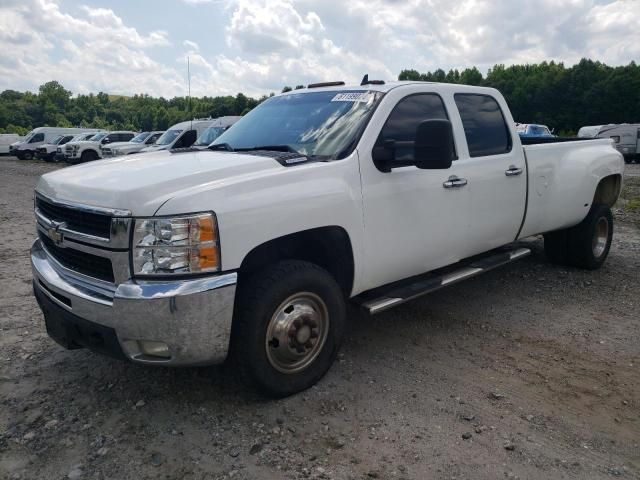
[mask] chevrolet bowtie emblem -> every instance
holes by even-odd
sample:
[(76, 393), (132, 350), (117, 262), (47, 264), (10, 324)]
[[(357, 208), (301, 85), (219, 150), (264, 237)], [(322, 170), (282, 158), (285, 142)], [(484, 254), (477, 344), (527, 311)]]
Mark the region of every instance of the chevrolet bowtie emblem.
[(49, 227), (47, 231), (47, 236), (57, 245), (61, 244), (63, 239), (63, 234), (61, 229), (66, 227), (66, 222), (59, 222), (51, 221)]

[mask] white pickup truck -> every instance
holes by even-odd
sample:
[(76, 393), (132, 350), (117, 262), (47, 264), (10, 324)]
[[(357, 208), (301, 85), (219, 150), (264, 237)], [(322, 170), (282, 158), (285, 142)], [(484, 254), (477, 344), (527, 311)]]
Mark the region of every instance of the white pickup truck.
[(613, 231), (611, 207), (620, 195), (624, 162), (609, 140), (520, 139), (505, 100), (495, 89), (433, 83), (364, 81), (361, 86), (317, 85), (267, 99), (203, 151), (183, 150), (116, 158), (48, 173), (38, 182), (34, 196), (38, 237), (31, 250), (35, 294), (43, 310), (48, 334), (67, 348), (85, 347), (142, 364), (168, 366), (219, 364), (229, 356), (240, 376), (270, 395), (283, 396), (308, 388), (322, 377), (334, 361), (343, 336), (347, 300), (373, 314), (530, 254), (523, 238), (542, 233), (549, 260), (591, 270), (600, 267), (608, 255)]

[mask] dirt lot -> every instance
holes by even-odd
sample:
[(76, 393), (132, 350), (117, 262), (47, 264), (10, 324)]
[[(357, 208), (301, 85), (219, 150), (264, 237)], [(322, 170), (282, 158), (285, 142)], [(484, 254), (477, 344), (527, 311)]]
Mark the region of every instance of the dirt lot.
[(57, 167), (39, 162), (4, 159), (0, 164), (0, 478), (19, 479), (287, 479), (310, 478), (343, 479), (496, 479), (501, 478), (542, 479), (640, 478), (640, 183), (640, 165), (629, 166), (625, 197), (616, 211), (617, 225), (609, 261), (597, 273), (561, 268), (546, 262), (540, 239), (534, 242), (534, 256), (372, 318), (353, 313), (340, 360), (319, 385), (304, 393), (281, 401), (267, 401), (242, 388), (228, 369), (151, 369), (119, 362), (85, 351), (65, 351), (46, 336), (40, 312), (32, 295), (28, 250), (33, 237), (32, 190), (38, 176)]

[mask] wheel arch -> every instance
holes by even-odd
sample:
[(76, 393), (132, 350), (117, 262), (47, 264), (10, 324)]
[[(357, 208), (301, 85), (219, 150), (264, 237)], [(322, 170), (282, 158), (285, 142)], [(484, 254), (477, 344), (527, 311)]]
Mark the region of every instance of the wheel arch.
[(605, 177), (600, 180), (596, 188), (592, 204), (604, 204), (612, 208), (621, 193), (622, 183), (622, 174), (614, 174)]
[(327, 270), (335, 279), (346, 297), (349, 297), (353, 288), (354, 278), (354, 258), (351, 240), (346, 230), (339, 226), (324, 226), (290, 234), (270, 240), (253, 248), (244, 258), (238, 271), (240, 282), (244, 276), (261, 269), (280, 260), (301, 260), (313, 263)]

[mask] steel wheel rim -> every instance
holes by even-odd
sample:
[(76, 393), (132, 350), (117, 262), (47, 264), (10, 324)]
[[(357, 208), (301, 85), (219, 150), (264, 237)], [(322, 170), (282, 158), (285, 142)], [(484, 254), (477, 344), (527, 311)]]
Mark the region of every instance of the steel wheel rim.
[(609, 223), (606, 217), (600, 217), (597, 222), (595, 228), (594, 236), (592, 242), (592, 249), (594, 257), (598, 258), (602, 256), (606, 248), (608, 240), (609, 227)]
[(305, 369), (314, 362), (322, 350), (327, 339), (329, 327), (329, 319), (328, 310), (324, 301), (317, 295), (310, 292), (302, 292), (292, 295), (279, 305), (269, 322), (265, 342), (265, 346), (267, 358), (272, 366), (281, 373), (290, 374), (296, 373)]

